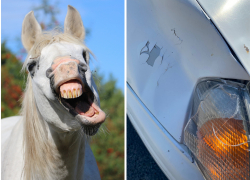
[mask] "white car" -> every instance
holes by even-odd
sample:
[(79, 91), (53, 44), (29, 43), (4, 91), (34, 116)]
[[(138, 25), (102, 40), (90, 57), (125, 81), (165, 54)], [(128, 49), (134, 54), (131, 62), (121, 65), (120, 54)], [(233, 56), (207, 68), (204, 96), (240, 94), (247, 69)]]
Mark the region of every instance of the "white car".
[(244, 0), (196, 0), (127, 0), (127, 113), (133, 125), (149, 151), (159, 166), (168, 178), (172, 180), (231, 179), (250, 179), (250, 138), (249, 134), (250, 104), (249, 90), (250, 70), (250, 0)]

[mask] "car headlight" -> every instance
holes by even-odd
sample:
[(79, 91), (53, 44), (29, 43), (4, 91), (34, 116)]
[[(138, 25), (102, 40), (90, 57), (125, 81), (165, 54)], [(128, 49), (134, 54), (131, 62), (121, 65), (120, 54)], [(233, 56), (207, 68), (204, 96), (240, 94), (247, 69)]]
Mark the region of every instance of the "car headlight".
[(226, 180), (230, 179), (234, 180), (243, 179), (250, 179), (250, 154), (250, 141), (249, 132), (250, 128), (249, 124), (250, 110), (249, 84), (240, 83), (227, 80), (221, 80), (206, 80), (198, 83), (194, 94), (194, 99), (191, 117), (186, 126), (184, 132), (184, 139), (185, 143), (191, 152), (199, 168), (206, 179), (215, 179)]

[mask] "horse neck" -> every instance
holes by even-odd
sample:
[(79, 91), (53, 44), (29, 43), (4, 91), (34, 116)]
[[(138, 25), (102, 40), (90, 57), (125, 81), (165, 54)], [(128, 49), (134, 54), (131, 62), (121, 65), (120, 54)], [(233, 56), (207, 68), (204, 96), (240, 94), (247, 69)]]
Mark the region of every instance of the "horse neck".
[(35, 180), (45, 179), (49, 180), (56, 179), (82, 179), (83, 175), (84, 162), (85, 144), (85, 137), (80, 132), (68, 133), (59, 133), (54, 130), (53, 125), (48, 124), (42, 117), (37, 109), (32, 90), (31, 81), (30, 76), (29, 78), (26, 90), (23, 101), (21, 114), (22, 112), (24, 123), (24, 147), (25, 151), (24, 158), (25, 163), (24, 168), (24, 179), (37, 179)]
[(83, 177), (84, 165), (85, 147), (85, 143), (87, 143), (87, 142), (84, 135), (80, 132), (81, 130), (74, 132), (69, 132), (59, 133), (55, 131), (51, 125), (49, 125), (49, 130), (48, 132), (49, 136), (49, 140), (57, 150), (60, 156), (60, 158), (64, 165), (65, 170), (67, 173), (67, 175), (65, 179), (82, 179)]
[[(39, 120), (43, 122), (44, 134), (44, 141), (40, 143), (33, 143), (37, 140), (36, 136), (33, 136), (33, 139), (29, 138), (30, 143), (28, 143), (26, 139), (26, 143), (25, 160), (26, 160), (25, 165), (27, 167), (36, 165), (36, 167), (31, 170), (31, 175), (26, 177), (27, 179), (46, 179), (50, 180), (55, 179), (69, 179), (67, 180), (76, 179), (83, 179), (84, 166), (85, 146), (86, 141), (84, 136), (79, 132), (74, 132), (60, 133), (56, 132), (52, 126), (43, 120), (41, 119)], [(34, 151), (36, 153), (30, 153)]]

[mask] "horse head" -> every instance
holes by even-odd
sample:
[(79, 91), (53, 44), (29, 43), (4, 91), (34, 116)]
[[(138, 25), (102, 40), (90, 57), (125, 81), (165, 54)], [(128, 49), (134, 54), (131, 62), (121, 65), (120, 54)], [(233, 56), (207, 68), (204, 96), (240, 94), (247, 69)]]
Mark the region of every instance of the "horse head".
[(82, 43), (85, 36), (85, 31), (79, 12), (71, 6), (68, 6), (68, 10), (64, 24), (64, 33), (55, 33), (42, 32), (41, 27), (34, 16), (33, 12), (28, 13), (25, 17), (22, 27), (22, 42), (28, 53), (24, 66), (27, 70), (29, 74), (28, 77), (38, 112), (39, 116), (48, 123), (51, 128), (58, 132), (68, 132), (77, 131), (81, 129), (88, 135), (93, 135), (97, 132), (99, 127), (105, 121), (105, 114), (100, 108), (99, 97), (95, 83), (93, 79), (89, 65), (89, 54), (92, 52)]

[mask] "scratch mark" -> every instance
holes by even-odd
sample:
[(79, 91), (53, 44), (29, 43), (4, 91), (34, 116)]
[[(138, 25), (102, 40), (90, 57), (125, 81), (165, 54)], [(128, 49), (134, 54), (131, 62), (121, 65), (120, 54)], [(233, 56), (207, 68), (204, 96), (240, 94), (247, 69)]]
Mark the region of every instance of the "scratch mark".
[(246, 47), (244, 43), (244, 47), (247, 53), (249, 53), (249, 48), (247, 46)]
[[(149, 54), (149, 46), (150, 42), (148, 40), (146, 44), (141, 50), (140, 55), (144, 53)], [(147, 50), (143, 51), (141, 51), (145, 48), (147, 48)]]
[(163, 53), (160, 65), (162, 64), (164, 57), (165, 54), (167, 50)]
[(175, 28), (171, 29), (171, 31), (173, 31), (175, 36), (179, 39), (180, 43), (176, 45), (178, 45), (182, 43), (183, 41), (176, 33), (176, 31)]
[(157, 86), (159, 86), (159, 81), (162, 76), (171, 68), (174, 66), (170, 66), (170, 63), (168, 63), (167, 67), (164, 71), (159, 78), (157, 82)]
[(162, 59), (160, 64), (161, 66), (164, 56), (163, 54)]
[[(149, 51), (149, 46), (150, 42), (148, 40), (146, 44), (141, 50), (140, 55), (144, 53), (149, 55), (149, 56), (146, 62), (147, 62), (147, 64), (153, 67), (155, 61), (160, 54), (160, 52), (162, 48), (161, 48), (155, 44), (153, 48), (152, 48), (150, 52)], [(143, 49), (145, 49), (146, 47), (146, 50), (143, 51)]]

